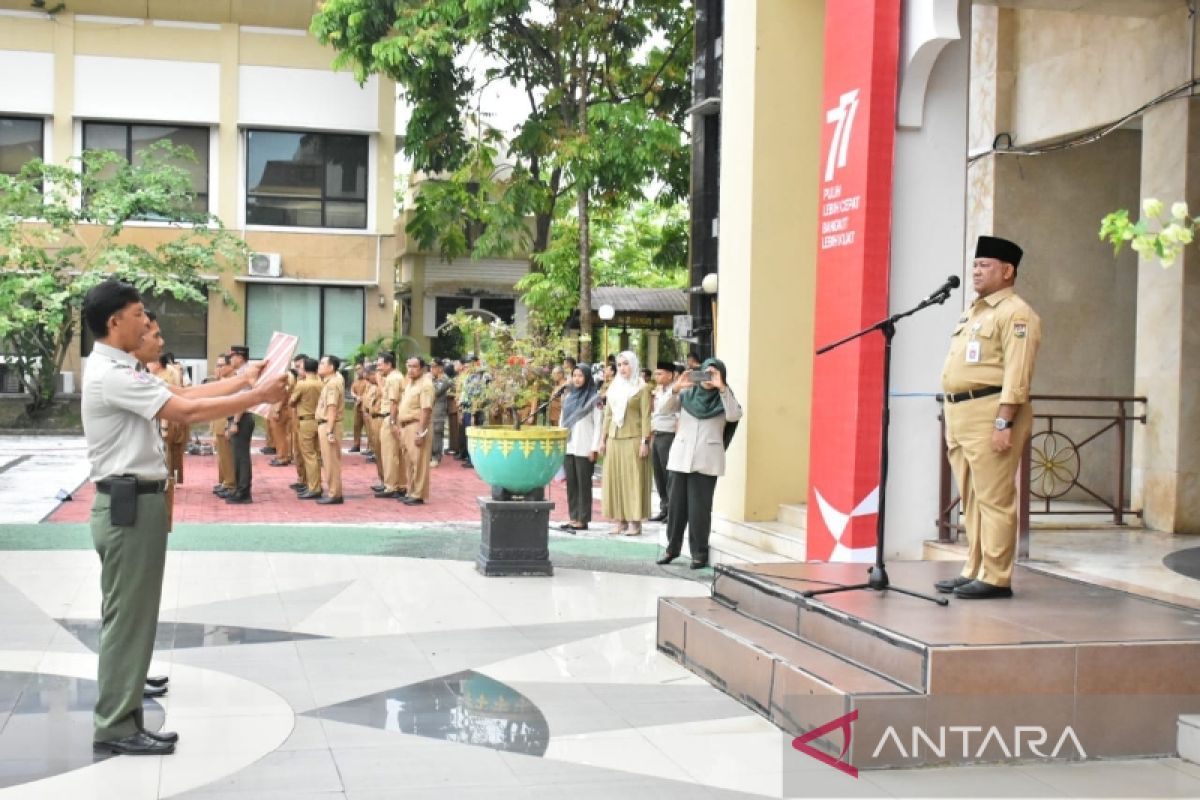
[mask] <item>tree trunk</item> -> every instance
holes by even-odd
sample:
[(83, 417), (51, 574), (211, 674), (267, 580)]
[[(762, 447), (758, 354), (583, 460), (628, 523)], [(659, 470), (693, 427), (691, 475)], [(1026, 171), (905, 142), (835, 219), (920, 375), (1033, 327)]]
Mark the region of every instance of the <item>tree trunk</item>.
[[(592, 304), (591, 299), (592, 277), (590, 253), (589, 178), (585, 175), (578, 177), (577, 202), (579, 233), (579, 266), (580, 360), (588, 363), (592, 363)], [(578, 126), (581, 136), (586, 137), (588, 129), (587, 89), (586, 85), (580, 89), (578, 105)]]

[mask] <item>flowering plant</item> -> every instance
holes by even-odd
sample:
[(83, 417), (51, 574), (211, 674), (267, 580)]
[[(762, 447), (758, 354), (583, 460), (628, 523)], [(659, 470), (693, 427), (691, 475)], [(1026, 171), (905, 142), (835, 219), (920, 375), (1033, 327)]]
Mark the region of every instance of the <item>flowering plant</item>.
[(488, 321), (469, 311), (460, 310), (447, 319), (448, 326), (461, 334), (462, 339), (481, 361), (471, 369), (466, 380), (468, 388), (463, 390), (473, 411), (485, 411), (491, 422), (510, 422), (517, 430), (531, 417), (539, 404), (549, 399), (553, 388), (552, 370), (566, 351), (564, 340), (541, 335), (519, 336), (512, 326), (500, 321)]
[(1200, 224), (1200, 217), (1192, 218), (1186, 202), (1177, 202), (1171, 205), (1169, 218), (1164, 203), (1158, 199), (1146, 198), (1142, 205), (1142, 217), (1136, 222), (1131, 221), (1128, 209), (1122, 209), (1104, 216), (1099, 234), (1101, 239), (1113, 244), (1115, 253), (1119, 253), (1125, 243), (1129, 242), (1133, 250), (1143, 257), (1156, 256), (1164, 268), (1170, 267), (1178, 258), (1184, 248), (1195, 240)]

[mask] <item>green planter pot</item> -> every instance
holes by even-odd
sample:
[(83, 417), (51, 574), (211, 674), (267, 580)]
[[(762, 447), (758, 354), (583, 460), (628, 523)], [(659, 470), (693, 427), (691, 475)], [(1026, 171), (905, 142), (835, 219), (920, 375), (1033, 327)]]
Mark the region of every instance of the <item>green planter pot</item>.
[(517, 430), (507, 426), (472, 426), (467, 429), (468, 451), (473, 467), (480, 478), (493, 487), (505, 490), (513, 495), (523, 496), (546, 487), (563, 463), (569, 429), (549, 426), (527, 426)]

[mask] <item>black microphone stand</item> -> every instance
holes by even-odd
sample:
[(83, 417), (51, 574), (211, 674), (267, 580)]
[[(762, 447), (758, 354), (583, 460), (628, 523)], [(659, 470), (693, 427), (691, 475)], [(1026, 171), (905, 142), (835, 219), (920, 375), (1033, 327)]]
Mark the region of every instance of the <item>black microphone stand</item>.
[(935, 603), (942, 606), (948, 606), (948, 599), (928, 595), (891, 585), (884, 562), (884, 549), (886, 493), (889, 460), (890, 382), (892, 341), (895, 335), (897, 322), (929, 306), (943, 304), (949, 297), (953, 287), (944, 286), (912, 309), (891, 316), (857, 332), (820, 348), (816, 352), (818, 356), (877, 330), (882, 332), (885, 341), (882, 410), (881, 453), (879, 495), (877, 518), (877, 540), (874, 566), (869, 569), (867, 582), (858, 584), (802, 592), (803, 597), (809, 598), (821, 595), (868, 589), (879, 591), (893, 591)]

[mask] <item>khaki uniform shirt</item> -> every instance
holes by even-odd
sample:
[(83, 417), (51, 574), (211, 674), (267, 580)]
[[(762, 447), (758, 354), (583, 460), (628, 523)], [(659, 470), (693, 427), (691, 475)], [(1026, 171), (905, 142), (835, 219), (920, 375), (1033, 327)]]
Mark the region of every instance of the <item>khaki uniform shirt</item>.
[(370, 415), (374, 415), (379, 413), (380, 395), (379, 387), (374, 383), (369, 383), (362, 394), (362, 405), (365, 412)]
[(295, 406), (298, 418), (311, 418), (315, 416), (318, 403), (322, 389), (322, 383), (316, 375), (308, 375), (306, 378), (297, 382), (289, 399), (289, 405)]
[(403, 373), (396, 368), (385, 379), (383, 389), (381, 393), (381, 404), (379, 413), (387, 415), (391, 413), (394, 404), (399, 402), (406, 382)]
[(163, 479), (167, 477), (164, 448), (155, 418), (172, 396), (168, 386), (148, 373), (139, 371), (136, 359), (130, 354), (101, 343), (96, 343), (87, 361), (82, 382), (81, 414), (91, 468), (90, 479), (94, 481), (113, 476), (131, 474), (147, 480)]
[(324, 380), (315, 413), (318, 423), (326, 422), (328, 408), (332, 406), (335, 410), (335, 422), (339, 422), (343, 419), (345, 406), (344, 397), (345, 390), (344, 381), (341, 375), (335, 374)]
[(369, 384), (365, 379), (360, 378), (353, 381), (351, 385), (351, 392), (355, 399), (356, 403), (361, 404), (366, 390)]
[(1002, 386), (999, 403), (1017, 405), (1028, 402), (1037, 351), (1041, 340), (1041, 320), (1030, 306), (1009, 287), (977, 299), (963, 314), (956, 325), (942, 373), (942, 388), (945, 393), (955, 393), (992, 386)]
[(423, 409), (432, 409), (435, 397), (435, 389), (431, 376), (425, 375), (414, 381), (410, 381), (404, 390), (400, 400), (397, 419), (401, 423), (419, 420)]

